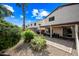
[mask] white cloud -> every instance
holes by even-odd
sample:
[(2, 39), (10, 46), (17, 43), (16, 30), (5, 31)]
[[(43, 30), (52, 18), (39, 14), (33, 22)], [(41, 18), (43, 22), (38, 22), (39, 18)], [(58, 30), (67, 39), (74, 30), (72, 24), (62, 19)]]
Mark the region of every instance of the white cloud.
[(31, 20), (28, 20), (28, 23), (31, 23)]
[(37, 19), (43, 19), (43, 16), (40, 16), (40, 15), (35, 18)]
[(11, 18), (14, 18), (16, 16), (11, 16)]
[(49, 12), (43, 9), (38, 9), (40, 10), (36, 9), (33, 9), (32, 14), (34, 15), (31, 17), (35, 17), (37, 19), (44, 19), (42, 18), (46, 16), (50, 13)]
[(37, 17), (38, 12), (38, 9), (33, 9), (32, 13), (34, 18), (36, 15)]
[(20, 18), (23, 18), (23, 15), (20, 15)]
[(8, 22), (9, 22), (15, 25), (22, 26), (22, 20), (20, 19), (8, 17), (3, 18)]
[(46, 16), (50, 13), (44, 10), (39, 14), (42, 16)]
[(5, 7), (12, 12), (14, 12), (14, 11), (13, 7), (12, 7), (8, 5), (4, 5), (4, 7)]

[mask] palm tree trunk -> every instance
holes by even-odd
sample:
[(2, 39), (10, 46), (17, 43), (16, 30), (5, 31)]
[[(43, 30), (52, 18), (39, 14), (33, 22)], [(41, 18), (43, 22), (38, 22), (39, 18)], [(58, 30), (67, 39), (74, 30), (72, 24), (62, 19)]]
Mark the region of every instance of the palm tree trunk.
[(24, 7), (24, 3), (22, 4), (22, 8), (23, 20), (23, 31), (25, 31), (25, 12)]

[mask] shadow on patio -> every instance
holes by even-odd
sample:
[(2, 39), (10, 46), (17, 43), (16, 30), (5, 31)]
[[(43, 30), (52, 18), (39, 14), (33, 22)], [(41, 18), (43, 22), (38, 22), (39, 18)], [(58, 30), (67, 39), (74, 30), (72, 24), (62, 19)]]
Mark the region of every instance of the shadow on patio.
[(63, 39), (55, 38), (51, 38), (47, 36), (45, 36), (47, 40), (47, 44), (51, 44), (50, 45), (55, 47), (66, 52), (70, 53), (72, 55), (77, 55), (76, 46), (76, 45), (74, 40)]
[(71, 40), (58, 38), (51, 38), (47, 36), (45, 36), (47, 40), (58, 44), (63, 45), (70, 48), (76, 49), (76, 48), (75, 45), (76, 47), (75, 40)]

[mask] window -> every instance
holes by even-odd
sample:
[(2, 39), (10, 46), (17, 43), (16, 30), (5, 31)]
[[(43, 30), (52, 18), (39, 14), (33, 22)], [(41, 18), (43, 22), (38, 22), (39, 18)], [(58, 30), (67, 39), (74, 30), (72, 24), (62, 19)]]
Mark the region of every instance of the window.
[(51, 17), (50, 16), (49, 21), (54, 21), (55, 19), (54, 15), (53, 17)]
[(72, 37), (72, 31), (70, 27), (63, 27), (63, 36), (66, 37)]
[(34, 23), (34, 26), (36, 26), (36, 23)]
[(39, 26), (41, 25), (40, 23)]
[(32, 27), (32, 24), (31, 25)]

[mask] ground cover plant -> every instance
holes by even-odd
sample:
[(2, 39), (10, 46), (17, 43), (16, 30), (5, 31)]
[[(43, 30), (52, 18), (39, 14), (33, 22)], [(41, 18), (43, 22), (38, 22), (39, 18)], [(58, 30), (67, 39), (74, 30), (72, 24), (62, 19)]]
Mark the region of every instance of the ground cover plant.
[(21, 35), (21, 30), (20, 32), (19, 27), (7, 22), (2, 19), (0, 19), (0, 51), (11, 47), (18, 43), (19, 39), (20, 41)]
[(42, 51), (45, 47), (46, 49), (46, 41), (44, 37), (42, 36), (35, 36), (33, 40), (32, 38), (31, 44), (31, 48), (35, 51)]
[(43, 50), (46, 46), (46, 41), (44, 36), (41, 36), (32, 31), (33, 30), (27, 29), (27, 30), (23, 32), (23, 36), (25, 40), (25, 43), (27, 43), (27, 42), (31, 44), (29, 46), (35, 51), (39, 51)]
[(25, 40), (25, 42), (29, 43), (34, 37), (34, 35), (35, 35), (33, 31), (29, 29), (27, 29), (22, 33), (24, 34), (22, 34)]

